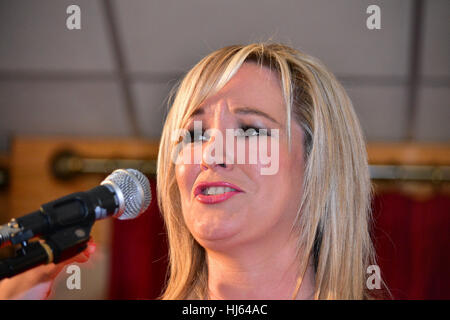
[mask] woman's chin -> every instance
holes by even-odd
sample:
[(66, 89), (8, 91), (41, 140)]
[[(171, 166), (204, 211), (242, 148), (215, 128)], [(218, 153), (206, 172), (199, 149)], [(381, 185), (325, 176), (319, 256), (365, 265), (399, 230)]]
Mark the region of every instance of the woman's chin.
[(242, 232), (243, 228), (241, 226), (228, 223), (224, 223), (220, 225), (213, 223), (210, 225), (206, 223), (196, 227), (191, 231), (197, 241), (202, 246), (206, 249), (210, 249), (215, 250), (223, 249), (230, 246), (234, 243), (238, 241), (239, 236)]

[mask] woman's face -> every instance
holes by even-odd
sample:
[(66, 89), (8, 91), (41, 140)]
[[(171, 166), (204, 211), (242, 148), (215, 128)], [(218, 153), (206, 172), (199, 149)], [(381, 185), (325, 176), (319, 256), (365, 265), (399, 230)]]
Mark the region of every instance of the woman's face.
[[(193, 155), (197, 150), (202, 156), (202, 163), (180, 163), (176, 165), (176, 179), (181, 197), (183, 217), (188, 228), (196, 240), (205, 248), (218, 249), (230, 249), (249, 243), (269, 242), (275, 244), (288, 238), (299, 205), (302, 189), (304, 161), (303, 156), (303, 134), (300, 126), (293, 120), (291, 126), (291, 149), (289, 153), (287, 144), (285, 110), (280, 83), (276, 74), (265, 67), (261, 67), (253, 63), (245, 63), (221, 91), (202, 102), (184, 128), (190, 131), (194, 129), (194, 121), (201, 121), (203, 130), (214, 129), (216, 133), (205, 139), (200, 138), (198, 143), (186, 143), (181, 151), (180, 156), (188, 151)], [(279, 137), (271, 136), (267, 137), (267, 158), (260, 155), (261, 146), (255, 147), (250, 141), (262, 143), (263, 139), (258, 136), (259, 129), (266, 129), (270, 135), (272, 129), (278, 129)], [(212, 144), (221, 132), (223, 139), (223, 161), (210, 161), (218, 149), (213, 152)], [(226, 129), (240, 129), (247, 130), (254, 127), (250, 134), (229, 138), (226, 133)], [(263, 169), (271, 166), (276, 169), (269, 174), (262, 174)], [(238, 161), (239, 150), (245, 152), (245, 161)], [(238, 150), (237, 144), (245, 145), (243, 149)], [(252, 155), (256, 157), (256, 161), (248, 160)], [(269, 158), (271, 162), (263, 162)]]

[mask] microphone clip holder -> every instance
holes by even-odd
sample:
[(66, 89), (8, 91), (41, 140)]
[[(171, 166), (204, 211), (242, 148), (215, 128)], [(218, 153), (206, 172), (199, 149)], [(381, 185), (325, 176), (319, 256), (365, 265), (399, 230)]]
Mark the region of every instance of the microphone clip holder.
[(14, 257), (3, 259), (0, 260), (0, 280), (13, 276), (33, 268), (41, 264), (56, 263), (62, 262), (75, 256), (86, 248), (90, 237), (91, 230), (93, 225), (93, 220), (79, 225), (75, 225), (57, 230), (52, 233), (45, 235), (41, 241), (35, 241), (29, 242), (29, 236), (25, 233), (19, 232), (11, 238), (11, 244), (20, 244), (20, 248), (16, 252)]

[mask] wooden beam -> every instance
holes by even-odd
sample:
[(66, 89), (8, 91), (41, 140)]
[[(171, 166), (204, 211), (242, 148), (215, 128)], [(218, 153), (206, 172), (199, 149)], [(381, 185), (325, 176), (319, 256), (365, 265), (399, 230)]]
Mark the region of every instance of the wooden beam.
[(370, 164), (403, 165), (417, 165), (440, 166), (446, 166), (450, 165), (450, 143), (368, 143), (367, 148), (368, 156)]

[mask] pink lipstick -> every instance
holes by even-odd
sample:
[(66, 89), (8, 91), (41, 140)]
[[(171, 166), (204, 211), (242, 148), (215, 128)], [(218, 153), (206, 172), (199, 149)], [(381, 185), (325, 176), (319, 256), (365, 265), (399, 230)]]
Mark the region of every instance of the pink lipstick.
[[(222, 182), (204, 182), (200, 183), (195, 187), (194, 192), (194, 197), (202, 203), (207, 204), (213, 204), (222, 202), (230, 198), (239, 193), (244, 192), (238, 187), (230, 183), (220, 181)], [(209, 188), (223, 188), (222, 192), (218, 194), (208, 194), (208, 190), (212, 190)]]

